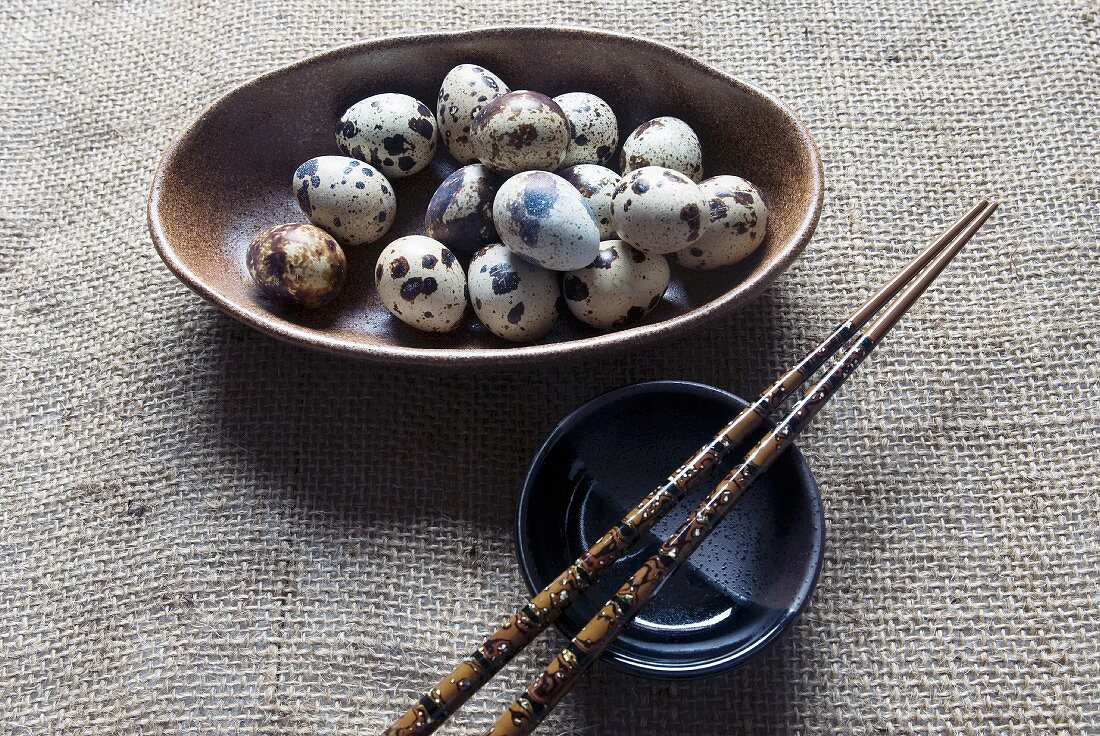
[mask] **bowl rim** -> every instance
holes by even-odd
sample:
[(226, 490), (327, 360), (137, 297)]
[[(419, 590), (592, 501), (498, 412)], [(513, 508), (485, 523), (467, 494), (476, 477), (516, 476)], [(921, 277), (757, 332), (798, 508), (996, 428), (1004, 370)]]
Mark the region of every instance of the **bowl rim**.
[[(626, 655), (609, 649), (599, 659), (615, 670), (649, 679), (672, 680), (689, 680), (707, 677), (740, 667), (759, 656), (791, 627), (808, 605), (819, 579), (825, 556), (825, 516), (819, 487), (803, 454), (793, 444), (784, 452), (791, 453), (794, 469), (806, 493), (810, 515), (815, 521), (807, 570), (790, 605), (773, 626), (749, 644), (726, 654), (694, 663), (674, 665), (657, 660)], [(750, 403), (732, 392), (699, 382), (671, 379), (639, 382), (608, 391), (585, 402), (568, 413), (550, 432), (533, 456), (523, 480), (514, 517), (515, 553), (522, 578), (531, 596), (539, 592), (531, 542), (525, 530), (534, 480), (544, 464), (547, 456), (562, 437), (580, 422), (624, 397), (665, 392), (682, 393), (724, 402), (733, 407), (746, 408)], [(553, 625), (568, 640), (571, 636), (560, 618)]]
[[(537, 365), (549, 362), (570, 363), (637, 349), (680, 334), (692, 333), (757, 296), (804, 251), (819, 221), (824, 195), (823, 165), (817, 144), (804, 122), (786, 103), (758, 86), (720, 70), (668, 44), (634, 35), (579, 26), (534, 24), (482, 26), (454, 32), (440, 31), (378, 37), (337, 47), (261, 73), (220, 95), (170, 141), (156, 168), (147, 196), (147, 223), (157, 253), (171, 272), (196, 294), (244, 324), (283, 341), (327, 353), (380, 363), (455, 368), (471, 367), (506, 368)], [(442, 348), (367, 344), (296, 324), (271, 313), (239, 305), (219, 293), (189, 267), (169, 241), (159, 212), (165, 179), (178, 154), (210, 118), (238, 94), (309, 65), (426, 40), (463, 39), (506, 34), (518, 31), (587, 36), (595, 40), (633, 43), (733, 85), (775, 107), (792, 125), (807, 152), (812, 175), (811, 206), (802, 216), (787, 247), (758, 274), (745, 279), (710, 302), (660, 322), (563, 342), (526, 345), (503, 345), (499, 348)]]

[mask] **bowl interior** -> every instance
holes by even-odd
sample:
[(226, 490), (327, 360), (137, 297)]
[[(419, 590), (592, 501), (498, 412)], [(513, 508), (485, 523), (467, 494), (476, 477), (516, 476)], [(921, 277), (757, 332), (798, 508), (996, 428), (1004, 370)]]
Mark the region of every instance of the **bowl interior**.
[[(794, 620), (807, 601), (817, 577), (823, 553), (823, 516), (816, 485), (803, 456), (793, 447), (763, 475), (719, 527), (604, 654), (604, 661), (617, 668), (644, 676), (679, 679), (707, 675), (739, 665), (774, 641)], [(652, 382), (628, 387), (594, 399), (571, 414), (557, 427), (535, 457), (522, 490), (517, 517), (517, 548), (523, 574), (532, 594), (570, 564), (648, 492), (746, 406), (743, 400), (712, 387), (683, 382)], [(728, 459), (623, 558), (557, 622), (562, 633), (571, 638), (628, 576), (659, 546), (734, 463)], [(747, 446), (730, 456), (740, 458)]]
[[(504, 28), (453, 34), (433, 34), (385, 39), (336, 50), (270, 73), (238, 88), (212, 106), (172, 144), (160, 166), (150, 195), (150, 223), (156, 245), (169, 266), (191, 287), (229, 313), (276, 336), (311, 347), (394, 362), (532, 362), (542, 356), (640, 344), (715, 315), (755, 295), (800, 252), (815, 226), (822, 192), (820, 163), (811, 137), (791, 112), (765, 93), (664, 46), (624, 36), (568, 29)], [(413, 95), (434, 109), (439, 84), (449, 69), (461, 62), (480, 63), (500, 75), (513, 89), (532, 88), (553, 95), (582, 89), (604, 97), (618, 114), (622, 136), (647, 119), (669, 113), (683, 118), (695, 128), (703, 143), (705, 174), (736, 173), (757, 184), (772, 212), (764, 245), (748, 261), (720, 271), (693, 272), (677, 268), (665, 301), (640, 326), (603, 335), (568, 317), (539, 345), (509, 345), (472, 321), (447, 336), (430, 336), (410, 329), (387, 313), (375, 294), (371, 272), (384, 241), (422, 231), (423, 213), (437, 185), (457, 166), (443, 148), (431, 166), (415, 176), (393, 181), (398, 200), (397, 219), (382, 243), (348, 250), (349, 286), (339, 299), (321, 310), (307, 312), (277, 305), (255, 289), (244, 267), (244, 253), (251, 238), (267, 226), (304, 219), (291, 193), (291, 176), (300, 162), (317, 155), (336, 154), (334, 123), (349, 105), (376, 92), (399, 91)]]

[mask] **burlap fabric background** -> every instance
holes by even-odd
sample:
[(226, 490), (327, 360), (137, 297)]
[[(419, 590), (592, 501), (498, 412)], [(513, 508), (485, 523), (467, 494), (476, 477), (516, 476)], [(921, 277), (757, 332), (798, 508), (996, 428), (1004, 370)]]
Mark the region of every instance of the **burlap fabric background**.
[[(352, 734), (378, 731), (524, 597), (511, 548), (512, 505), (527, 458), (558, 417), (609, 388), (653, 377), (694, 379), (749, 393), (796, 357), (942, 224), (983, 193), (1004, 202), (994, 222), (801, 442), (823, 486), (829, 553), (809, 611), (779, 645), (740, 671), (685, 685), (640, 681), (599, 666), (544, 728), (543, 733), (1099, 733), (1100, 689), (1097, 341), (1100, 13), (1089, 3), (737, 3), (326, 2), (80, 3), (7, 5), (0, 15), (0, 248), (3, 374), (0, 518), (0, 732), (16, 734)], [(778, 93), (800, 111), (821, 144), (829, 184), (821, 225), (805, 256), (760, 299), (731, 319), (683, 342), (598, 364), (500, 375), (446, 374), (380, 368), (302, 352), (249, 331), (198, 300), (162, 267), (145, 232), (144, 201), (154, 165), (171, 136), (217, 95), (254, 74), (334, 45), (389, 33), (520, 21), (597, 25), (663, 40)], [(554, 632), (466, 709), (447, 732), (476, 734), (561, 640)]]

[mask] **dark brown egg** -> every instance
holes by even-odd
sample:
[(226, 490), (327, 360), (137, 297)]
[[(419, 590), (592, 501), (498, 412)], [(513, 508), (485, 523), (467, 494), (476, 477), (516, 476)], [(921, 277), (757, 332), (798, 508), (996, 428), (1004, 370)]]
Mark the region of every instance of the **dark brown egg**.
[(344, 287), (347, 271), (345, 255), (336, 240), (324, 230), (312, 225), (301, 223), (290, 223), (276, 226), (263, 231), (252, 240), (247, 251), (247, 268), (264, 294), (275, 300), (311, 309), (321, 307), (336, 298)]
[(439, 241), (455, 252), (470, 253), (483, 246), (499, 240), (492, 218), (493, 201), (502, 179), (484, 164), (472, 164), (456, 170), (443, 181), (430, 200), (425, 216), (425, 229), (429, 237)]

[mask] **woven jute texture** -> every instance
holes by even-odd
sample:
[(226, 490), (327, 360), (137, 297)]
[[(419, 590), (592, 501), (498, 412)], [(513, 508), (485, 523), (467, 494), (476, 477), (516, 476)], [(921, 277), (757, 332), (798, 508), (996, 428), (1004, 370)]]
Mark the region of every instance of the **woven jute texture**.
[[(525, 598), (511, 546), (513, 505), (528, 457), (555, 422), (581, 401), (645, 378), (691, 378), (749, 395), (823, 336), (850, 307), (980, 195), (1002, 200), (1000, 213), (800, 441), (820, 481), (827, 515), (827, 556), (811, 606), (783, 640), (748, 667), (707, 680), (675, 684), (638, 680), (598, 665), (542, 729), (546, 734), (1100, 733), (1100, 515), (1097, 511), (1100, 315), (1100, 14), (1092, 3), (732, 2), (419, 3), (402, 0), (151, 3), (8, 3), (0, 14), (0, 372), (0, 732), (15, 734), (355, 734), (379, 731)], [(448, 374), (375, 367), (299, 351), (236, 324), (183, 288), (159, 262), (146, 232), (144, 202), (155, 163), (169, 140), (208, 103), (247, 77), (329, 47), (391, 33), (509, 23), (590, 24), (665, 41), (778, 94), (800, 112), (822, 147), (828, 187), (821, 224), (806, 254), (760, 298), (731, 318), (682, 342), (597, 363), (502, 374)], [(447, 734), (478, 734), (563, 639), (551, 631), (448, 724)]]

